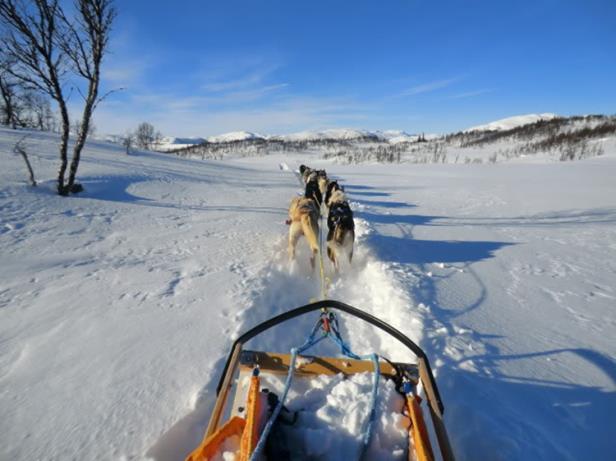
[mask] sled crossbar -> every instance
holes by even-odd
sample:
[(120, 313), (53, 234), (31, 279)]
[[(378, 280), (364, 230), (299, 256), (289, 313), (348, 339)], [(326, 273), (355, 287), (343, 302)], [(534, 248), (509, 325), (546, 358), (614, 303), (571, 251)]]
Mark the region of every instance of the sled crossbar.
[[(306, 355), (302, 354), (301, 357), (304, 362), (296, 366), (295, 375), (302, 377), (311, 377), (325, 375), (334, 375), (338, 374), (349, 375), (366, 372), (374, 372), (374, 366), (370, 361), (333, 357), (325, 357)], [(249, 371), (258, 366), (261, 372), (276, 375), (287, 375), (291, 358), (290, 354), (242, 350), (239, 361), (240, 372)], [(393, 364), (380, 360), (379, 366), (381, 375), (387, 378), (396, 378), (399, 370), (403, 371), (406, 377), (411, 379), (415, 385), (419, 379), (418, 365), (413, 364), (397, 363)]]

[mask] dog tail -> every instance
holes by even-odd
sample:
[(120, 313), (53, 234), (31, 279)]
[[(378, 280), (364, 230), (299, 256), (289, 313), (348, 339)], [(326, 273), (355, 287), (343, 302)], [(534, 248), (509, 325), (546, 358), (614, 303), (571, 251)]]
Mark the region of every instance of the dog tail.
[(319, 251), (318, 236), (318, 222), (314, 219), (310, 213), (306, 213), (301, 215), (301, 223), (303, 232), (306, 238), (313, 253), (317, 253)]

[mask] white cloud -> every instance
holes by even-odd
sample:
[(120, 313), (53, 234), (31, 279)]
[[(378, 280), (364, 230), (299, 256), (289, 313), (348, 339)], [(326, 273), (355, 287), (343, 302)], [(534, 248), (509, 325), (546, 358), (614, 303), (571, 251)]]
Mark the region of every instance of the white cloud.
[(470, 91), (457, 94), (448, 97), (447, 99), (459, 99), (468, 98), (472, 97), (477, 96), (495, 91), (494, 89), (480, 89), (478, 90)]
[(134, 128), (140, 121), (149, 121), (165, 134), (180, 136), (207, 136), (232, 131), (243, 130), (270, 133), (282, 133), (307, 129), (320, 129), (333, 126), (356, 124), (366, 119), (369, 112), (366, 108), (354, 101), (341, 98), (310, 98), (286, 96), (258, 107), (230, 109), (226, 108), (212, 109), (200, 104), (202, 100), (189, 98), (177, 100), (168, 96), (158, 95), (154, 97), (140, 97), (123, 105), (101, 106), (95, 115), (95, 122), (101, 133), (122, 133)]
[(401, 97), (412, 96), (424, 93), (426, 93), (445, 88), (460, 80), (460, 77), (456, 77), (454, 78), (437, 80), (422, 84), (411, 87), (399, 93), (397, 96)]

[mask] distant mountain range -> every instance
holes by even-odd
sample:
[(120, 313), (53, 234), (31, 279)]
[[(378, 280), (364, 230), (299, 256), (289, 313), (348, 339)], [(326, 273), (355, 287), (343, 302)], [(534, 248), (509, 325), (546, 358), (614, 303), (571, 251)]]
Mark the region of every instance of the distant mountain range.
[[(315, 131), (305, 131), (282, 135), (267, 135), (244, 131), (237, 131), (206, 137), (164, 137), (161, 143), (157, 146), (157, 150), (166, 151), (174, 150), (205, 143), (227, 143), (264, 140), (269, 141), (311, 142), (326, 141), (374, 141), (392, 144), (415, 142), (420, 139), (420, 134), (412, 134), (399, 130), (372, 131), (355, 129), (337, 128)], [(555, 113), (542, 113), (513, 116), (463, 130), (464, 133), (487, 131), (506, 131), (521, 126), (534, 123), (541, 120), (551, 120), (558, 117)], [(433, 139), (438, 136), (432, 134), (423, 136), (423, 139)]]
[(285, 135), (267, 136), (241, 131), (206, 138), (194, 138), (195, 144), (186, 144), (187, 138), (166, 138), (166, 143), (157, 148), (180, 155), (205, 159), (222, 159), (228, 157), (262, 156), (277, 153), (311, 153), (321, 158), (343, 163), (378, 162), (396, 163), (401, 162), (426, 163), (473, 163), (506, 161), (531, 155), (561, 160), (575, 160), (598, 156), (611, 151), (616, 138), (616, 116), (596, 115), (563, 117), (545, 113), (515, 116), (478, 126), (462, 131), (441, 135), (413, 135), (400, 131), (370, 131), (350, 129), (333, 129), (318, 131), (307, 131)]
[(305, 131), (283, 135), (265, 135), (244, 131), (238, 131), (226, 133), (205, 138), (197, 137), (164, 137), (161, 143), (157, 146), (157, 150), (166, 151), (179, 149), (204, 143), (220, 144), (247, 141), (256, 141), (260, 140), (269, 141), (294, 142), (337, 141), (378, 141), (393, 144), (404, 142), (413, 142), (418, 140), (420, 135), (410, 134), (400, 130), (373, 131), (350, 129), (328, 129), (320, 131)]

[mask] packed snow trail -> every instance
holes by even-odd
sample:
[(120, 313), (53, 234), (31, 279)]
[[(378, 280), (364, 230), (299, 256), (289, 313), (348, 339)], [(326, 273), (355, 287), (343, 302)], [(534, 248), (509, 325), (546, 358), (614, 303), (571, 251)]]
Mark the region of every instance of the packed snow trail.
[[(226, 331), (231, 339), (256, 325), (279, 314), (319, 298), (322, 292), (318, 269), (312, 270), (308, 262), (309, 252), (304, 240), (300, 238), (295, 261), (289, 262), (287, 252), (288, 227), (284, 225), (277, 239), (266, 267), (252, 277), (248, 273), (242, 282), (243, 288), (234, 292), (237, 310), (229, 319), (232, 328)], [(372, 231), (368, 223), (361, 219), (356, 219), (356, 238), (353, 264), (344, 268), (340, 274), (336, 274), (326, 257), (323, 262), (326, 276), (331, 281), (328, 290), (329, 297), (358, 307), (384, 320), (417, 342), (421, 339), (421, 317), (413, 312), (409, 296), (390, 273), (388, 265), (378, 262), (364, 244), (365, 239)], [(166, 459), (167, 453), (171, 454), (170, 459), (183, 452), (189, 438), (185, 433), (190, 433), (194, 440), (188, 447), (196, 446), (205, 427), (213, 401), (214, 386), (218, 383), (218, 376), (213, 375), (198, 398), (194, 411), (182, 420), (149, 451), (158, 459)], [(394, 342), (384, 333), (360, 321), (342, 315), (338, 317), (344, 334), (355, 353), (362, 354), (376, 352), (396, 361), (413, 361), (412, 357), (404, 347)], [(246, 348), (283, 352), (288, 352), (314, 326), (316, 314), (292, 320), (272, 329), (248, 342)], [(296, 176), (280, 165), (282, 176), (294, 190), (280, 205), (286, 209), (290, 201), (297, 193), (301, 193)], [(330, 345), (317, 345), (311, 354), (337, 355), (338, 350)], [(217, 363), (215, 369), (222, 370), (222, 356)], [(320, 255), (326, 254), (323, 248)], [(321, 228), (325, 223), (321, 220)]]

